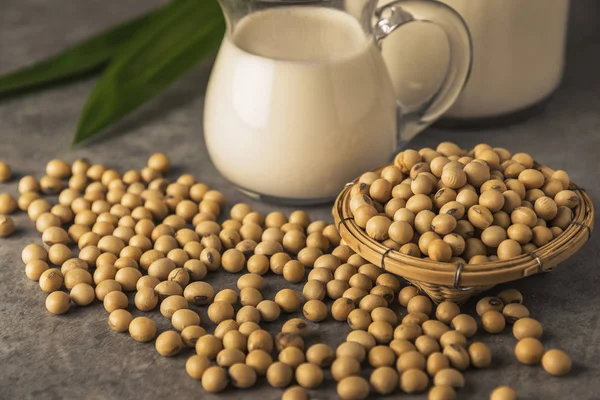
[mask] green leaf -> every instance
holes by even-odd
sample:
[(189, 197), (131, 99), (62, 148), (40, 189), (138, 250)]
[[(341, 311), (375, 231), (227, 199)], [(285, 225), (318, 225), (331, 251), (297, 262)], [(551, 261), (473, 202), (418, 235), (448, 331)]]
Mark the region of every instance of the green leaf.
[(0, 76), (0, 96), (11, 95), (23, 90), (31, 90), (83, 76), (96, 71), (105, 66), (122, 45), (124, 41), (130, 37), (158, 11), (153, 11), (119, 25), (107, 31), (86, 40), (57, 55), (28, 67)]
[(113, 59), (97, 83), (82, 112), (74, 140), (74, 145), (90, 138), (114, 122), (120, 119), (156, 95), (218, 47), (224, 33), (224, 19), (220, 8), (215, 0), (173, 0), (161, 13), (150, 20), (126, 44)]

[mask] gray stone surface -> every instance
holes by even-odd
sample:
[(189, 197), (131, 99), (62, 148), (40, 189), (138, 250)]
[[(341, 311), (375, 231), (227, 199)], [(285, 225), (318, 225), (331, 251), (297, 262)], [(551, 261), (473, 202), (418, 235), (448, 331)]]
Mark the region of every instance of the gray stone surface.
[[(110, 331), (106, 323), (107, 315), (100, 304), (80, 309), (74, 308), (65, 316), (51, 316), (44, 308), (45, 296), (35, 282), (26, 279), (20, 253), (22, 246), (41, 240), (24, 213), (14, 216), (19, 230), (12, 238), (0, 241), (0, 399), (38, 398), (53, 399), (177, 398), (232, 399), (251, 398), (278, 399), (282, 391), (270, 388), (263, 381), (254, 389), (247, 391), (228, 390), (217, 396), (204, 393), (199, 383), (189, 378), (183, 368), (188, 352), (171, 359), (160, 357), (150, 344), (138, 344), (125, 335)], [(176, 172), (188, 172), (226, 194), (229, 204), (244, 200), (263, 212), (284, 208), (252, 201), (237, 192), (221, 178), (209, 160), (202, 139), (202, 117), (203, 95), (211, 65), (206, 62), (171, 88), (161, 97), (112, 130), (106, 137), (83, 148), (71, 149), (69, 145), (80, 109), (93, 84), (91, 80), (0, 102), (0, 159), (8, 161), (18, 175), (31, 174), (41, 176), (46, 160), (57, 157), (73, 160), (83, 156), (122, 170), (142, 167), (148, 155), (156, 151), (167, 151), (176, 166)], [(477, 336), (493, 348), (494, 367), (488, 370), (467, 372), (467, 387), (459, 393), (461, 398), (484, 399), (495, 386), (506, 383), (517, 389), (521, 399), (599, 399), (600, 320), (598, 260), (600, 256), (600, 237), (596, 235), (585, 247), (554, 272), (503, 286), (520, 288), (533, 315), (544, 323), (544, 346), (562, 348), (573, 356), (574, 371), (565, 378), (550, 378), (539, 366), (529, 367), (517, 364), (512, 353), (515, 341), (508, 332), (497, 336)], [(574, 181), (586, 188), (593, 199), (600, 198), (598, 186), (598, 155), (600, 151), (600, 60), (598, 56), (600, 32), (597, 28), (598, 1), (574, 1), (566, 76), (563, 83), (544, 113), (520, 124), (501, 128), (474, 130), (451, 130), (429, 129), (414, 140), (410, 147), (435, 146), (439, 141), (454, 140), (467, 147), (482, 141), (533, 154), (539, 162), (568, 171)], [(90, 0), (80, 1), (2, 0), (0, 7), (0, 72), (39, 60), (100, 29), (136, 14), (159, 2), (130, 0), (110, 1)], [(313, 327), (317, 335), (310, 339), (311, 343), (319, 339), (335, 345), (349, 329), (344, 324), (329, 321)], [(235, 287), (236, 276), (220, 273), (209, 278), (216, 288)], [(329, 380), (322, 388), (311, 393), (315, 399), (335, 398), (335, 385)], [(265, 295), (269, 297), (285, 283), (270, 276)], [(310, 209), (312, 217), (330, 220), (329, 206)], [(0, 190), (16, 194), (16, 181), (1, 186)], [(168, 328), (168, 322), (159, 315), (153, 314), (161, 330)], [(278, 329), (282, 322), (267, 324), (269, 330)], [(423, 400), (425, 395), (403, 397)]]

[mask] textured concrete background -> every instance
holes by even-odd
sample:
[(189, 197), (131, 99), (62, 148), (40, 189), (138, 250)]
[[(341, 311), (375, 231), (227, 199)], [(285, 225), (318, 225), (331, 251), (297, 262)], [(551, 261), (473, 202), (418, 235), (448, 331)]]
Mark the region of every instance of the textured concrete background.
[[(107, 314), (99, 303), (83, 309), (74, 308), (65, 316), (52, 316), (44, 308), (45, 296), (35, 282), (26, 279), (20, 256), (21, 248), (31, 242), (41, 242), (31, 223), (22, 212), (15, 217), (19, 232), (0, 243), (0, 399), (38, 398), (52, 399), (177, 398), (232, 399), (251, 398), (278, 399), (282, 393), (262, 382), (255, 388), (246, 392), (230, 389), (219, 395), (208, 395), (183, 371), (188, 352), (171, 359), (159, 357), (151, 344), (138, 344), (127, 335), (111, 332), (106, 323)], [(142, 167), (148, 155), (156, 151), (167, 151), (179, 172), (185, 171), (225, 193), (230, 204), (244, 200), (264, 212), (284, 208), (254, 202), (238, 193), (219, 176), (208, 158), (202, 139), (203, 94), (211, 67), (207, 61), (172, 87), (165, 94), (109, 133), (105, 138), (85, 147), (73, 150), (69, 146), (80, 109), (93, 84), (91, 80), (39, 93), (0, 102), (0, 159), (8, 161), (18, 175), (34, 174), (40, 177), (46, 162), (55, 156), (71, 160), (84, 156), (122, 170)], [(541, 368), (518, 365), (512, 354), (514, 339), (508, 332), (494, 337), (488, 335), (477, 337), (492, 346), (495, 361), (493, 369), (467, 372), (467, 387), (459, 393), (461, 398), (485, 399), (496, 385), (511, 384), (523, 399), (598, 399), (600, 391), (600, 329), (599, 280), (600, 236), (596, 235), (583, 249), (551, 274), (534, 277), (503, 287), (516, 287), (524, 293), (526, 306), (545, 326), (544, 342), (547, 347), (559, 347), (571, 354), (574, 361), (574, 371), (565, 378), (551, 378)], [(593, 199), (600, 198), (598, 183), (598, 155), (600, 151), (600, 60), (599, 56), (600, 29), (596, 29), (599, 4), (593, 0), (577, 0), (572, 13), (567, 68), (564, 83), (544, 113), (520, 124), (509, 127), (471, 131), (429, 129), (411, 143), (411, 147), (435, 146), (439, 141), (454, 140), (466, 147), (483, 142), (533, 154), (539, 162), (568, 171), (574, 181), (586, 188)], [(24, 65), (54, 53), (90, 34), (155, 5), (158, 1), (44, 0), (3, 0), (0, 5), (0, 73)], [(336, 344), (348, 330), (346, 324), (328, 322), (313, 326), (318, 335), (311, 339)], [(234, 287), (237, 276), (220, 273), (210, 278), (216, 288)], [(311, 395), (317, 399), (333, 398), (335, 387), (330, 381)], [(277, 277), (269, 280), (264, 298), (270, 298), (285, 283)], [(310, 210), (314, 218), (331, 219), (328, 206)], [(168, 328), (167, 320), (153, 313), (160, 330)], [(16, 181), (2, 186), (0, 190), (16, 194)], [(282, 322), (267, 324), (270, 330), (278, 329)], [(423, 399), (427, 396), (401, 396), (408, 399)]]

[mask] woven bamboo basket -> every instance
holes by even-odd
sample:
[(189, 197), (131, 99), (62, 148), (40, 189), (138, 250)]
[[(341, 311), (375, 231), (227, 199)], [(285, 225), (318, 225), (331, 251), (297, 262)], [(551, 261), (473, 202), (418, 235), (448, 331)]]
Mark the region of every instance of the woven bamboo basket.
[[(337, 197), (333, 209), (333, 216), (341, 237), (354, 251), (365, 259), (391, 273), (403, 278), (420, 289), (437, 302), (449, 300), (460, 304), (471, 297), (489, 289), (498, 284), (518, 280), (532, 275), (551, 271), (559, 264), (578, 251), (591, 236), (594, 220), (594, 209), (591, 199), (583, 189), (572, 183), (569, 188), (578, 194), (579, 204), (575, 209), (572, 223), (556, 238), (533, 253), (525, 254), (513, 259), (497, 261), (477, 265), (442, 263), (410, 256), (391, 249), (372, 239), (354, 222), (350, 208), (350, 192), (352, 185), (348, 184)], [(554, 171), (548, 167), (536, 164), (534, 168), (538, 169), (548, 178)], [(383, 166), (373, 171), (380, 172)]]

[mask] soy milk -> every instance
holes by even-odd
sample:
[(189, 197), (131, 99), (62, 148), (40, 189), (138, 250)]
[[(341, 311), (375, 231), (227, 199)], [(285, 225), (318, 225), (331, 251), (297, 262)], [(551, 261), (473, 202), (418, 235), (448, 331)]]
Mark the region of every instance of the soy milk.
[[(501, 116), (529, 108), (549, 96), (559, 86), (563, 71), (569, 0), (440, 0), (453, 8), (464, 18), (470, 31), (473, 45), (473, 63), (470, 78), (463, 92), (445, 116), (457, 119), (477, 119)], [(443, 32), (432, 24), (411, 23), (390, 35), (382, 44), (383, 56), (394, 84), (398, 101), (409, 106), (416, 107), (435, 93), (444, 80), (450, 57), (447, 40)], [(380, 0), (379, 7), (393, 0)]]
[(345, 184), (365, 171), (388, 162), (396, 147), (397, 113), (393, 87), (378, 49), (372, 38), (363, 31), (358, 21), (351, 16), (335, 9), (311, 7), (284, 7), (255, 12), (237, 22), (233, 35), (228, 35), (222, 43), (207, 91), (204, 119), (206, 144), (211, 158), (218, 169), (232, 183), (253, 194), (300, 201), (326, 200), (335, 197)]
[(495, 0), (483, 1), (461, 0), (444, 0), (444, 2), (453, 7), (464, 17), (471, 31), (474, 49), (474, 58), (472, 74), (464, 91), (446, 116), (457, 118), (482, 118), (504, 115), (530, 107), (549, 96), (557, 87), (562, 79), (568, 14), (569, 0)]

